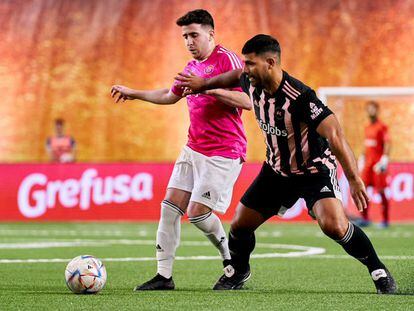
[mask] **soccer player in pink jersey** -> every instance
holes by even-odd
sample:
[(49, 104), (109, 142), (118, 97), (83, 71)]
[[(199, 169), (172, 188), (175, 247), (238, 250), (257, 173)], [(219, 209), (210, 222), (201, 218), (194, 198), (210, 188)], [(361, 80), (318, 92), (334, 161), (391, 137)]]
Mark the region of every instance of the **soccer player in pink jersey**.
[[(175, 287), (172, 277), (173, 261), (180, 238), (180, 219), (186, 212), (191, 223), (201, 230), (219, 251), (223, 260), (224, 268), (230, 265), (230, 255), (225, 231), (219, 218), (215, 213), (225, 213), (230, 203), (234, 184), (238, 177), (246, 155), (246, 139), (241, 118), (242, 109), (252, 109), (251, 104), (239, 105), (237, 101), (224, 103), (219, 100), (222, 94), (218, 93), (214, 95), (198, 94), (186, 96), (190, 117), (190, 125), (187, 144), (183, 149), (176, 162), (167, 188), (165, 197), (161, 204), (161, 215), (157, 232), (156, 250), (157, 260), (157, 275), (147, 282), (135, 288), (135, 290), (167, 290)], [(206, 10), (193, 10), (179, 18), (176, 23), (181, 29), (185, 44), (193, 58), (187, 65), (183, 72), (196, 74), (208, 78), (232, 70), (242, 68), (242, 62), (236, 54), (215, 43), (214, 20)], [(184, 90), (175, 82), (171, 89), (147, 90), (135, 90), (119, 85), (112, 86), (111, 96), (116, 98), (116, 102), (137, 99), (163, 105), (174, 104), (184, 96)], [(243, 96), (242, 92), (232, 92), (233, 96)], [(220, 92), (230, 92), (225, 89)]]

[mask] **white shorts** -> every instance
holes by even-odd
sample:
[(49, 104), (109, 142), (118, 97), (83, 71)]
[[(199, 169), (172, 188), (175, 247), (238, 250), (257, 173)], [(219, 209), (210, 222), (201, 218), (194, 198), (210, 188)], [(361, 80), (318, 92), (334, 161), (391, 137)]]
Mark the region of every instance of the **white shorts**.
[(231, 159), (218, 156), (208, 157), (185, 146), (181, 152), (176, 162), (168, 184), (168, 188), (175, 188), (186, 191), (191, 193), (190, 201), (200, 203), (205, 205), (216, 212), (224, 214), (230, 205), (234, 185), (240, 173), (242, 166), (242, 159)]

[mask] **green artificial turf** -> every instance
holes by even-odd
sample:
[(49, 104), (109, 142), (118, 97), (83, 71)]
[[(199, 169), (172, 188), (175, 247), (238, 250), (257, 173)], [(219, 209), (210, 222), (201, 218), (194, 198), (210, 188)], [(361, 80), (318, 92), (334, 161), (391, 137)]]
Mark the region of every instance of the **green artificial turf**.
[[(339, 245), (322, 235), (316, 224), (264, 224), (256, 233), (257, 246), (253, 254), (275, 254), (297, 257), (253, 258), (251, 262), (252, 276), (243, 290), (223, 292), (211, 291), (212, 287), (222, 273), (221, 259), (205, 259), (193, 256), (217, 256), (217, 252), (200, 232), (190, 224), (182, 223), (182, 243), (177, 252), (179, 259), (175, 263), (173, 276), (176, 286), (175, 291), (145, 292), (132, 292), (133, 286), (144, 282), (155, 275), (156, 264), (155, 260), (139, 261), (144, 257), (155, 257), (154, 241), (157, 225), (153, 223), (2, 223), (0, 227), (0, 310), (198, 310), (414, 310), (414, 225), (393, 225), (389, 230), (372, 227), (366, 229), (378, 253), (393, 274), (399, 286), (399, 295), (383, 296), (375, 294), (375, 288), (365, 267), (353, 258), (348, 257)], [(108, 275), (106, 287), (97, 295), (76, 295), (71, 293), (65, 285), (64, 274), (66, 264), (71, 258), (82, 254), (92, 254), (104, 262)], [(4, 262), (5, 259), (62, 259), (62, 262), (31, 263), (25, 262)], [(280, 249), (280, 244), (312, 247), (322, 255), (300, 255), (305, 251), (289, 246)], [(68, 244), (50, 247), (51, 242)], [(80, 245), (73, 246), (74, 241)]]

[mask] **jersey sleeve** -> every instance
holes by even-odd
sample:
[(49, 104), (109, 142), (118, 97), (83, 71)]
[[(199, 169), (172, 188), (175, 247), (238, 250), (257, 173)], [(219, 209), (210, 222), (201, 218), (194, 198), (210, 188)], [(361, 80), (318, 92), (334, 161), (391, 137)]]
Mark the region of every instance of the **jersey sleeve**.
[(300, 120), (309, 125), (310, 128), (316, 129), (323, 120), (327, 117), (333, 113), (326, 105), (322, 103), (320, 99), (318, 98), (313, 90), (309, 90), (304, 93), (298, 101), (298, 112), (300, 116)]
[(221, 73), (237, 69), (242, 69), (243, 67), (243, 63), (241, 59), (234, 53), (230, 51), (224, 51), (220, 53), (221, 57), (220, 58), (220, 67)]
[(180, 82), (175, 80), (170, 90), (171, 90), (171, 92), (180, 97), (182, 97), (183, 93), (183, 91), (184, 91), (182, 87), (180, 87), (179, 83)]
[[(227, 51), (223, 51), (219, 54), (221, 55), (219, 62), (220, 66), (220, 72), (223, 73), (237, 69), (242, 69), (243, 67), (243, 62), (235, 53), (225, 50)], [(241, 91), (243, 90), (239, 87), (233, 87), (235, 88), (231, 88), (231, 90), (236, 91)]]
[[(183, 96), (184, 89), (180, 86), (180, 81), (175, 80), (173, 84), (170, 89), (171, 91), (171, 92), (180, 97), (184, 97)], [(190, 67), (190, 63), (188, 63), (185, 68), (184, 68), (182, 72), (185, 73), (189, 73), (191, 72)]]

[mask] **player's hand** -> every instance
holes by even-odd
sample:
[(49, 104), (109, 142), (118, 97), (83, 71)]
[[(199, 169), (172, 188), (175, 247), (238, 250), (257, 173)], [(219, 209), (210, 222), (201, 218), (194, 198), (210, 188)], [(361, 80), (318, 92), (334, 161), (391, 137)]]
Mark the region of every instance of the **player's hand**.
[(373, 169), (377, 174), (385, 172), (387, 169), (389, 161), (389, 159), (387, 155), (382, 155), (379, 161), (374, 165)]
[(182, 94), (183, 97), (187, 97), (186, 96), (194, 94), (194, 93), (189, 87), (185, 87)]
[(116, 103), (118, 103), (121, 99), (123, 103), (124, 102), (127, 100), (131, 100), (135, 99), (133, 96), (133, 90), (127, 87), (120, 85), (113, 85), (111, 89), (111, 97), (114, 98)]
[(366, 190), (365, 186), (361, 178), (359, 176), (354, 179), (349, 181), (350, 188), (350, 192), (354, 202), (357, 208), (360, 212), (367, 208), (369, 200)]
[(178, 85), (185, 88), (189, 88), (193, 93), (197, 93), (201, 92), (206, 89), (206, 84), (205, 79), (201, 77), (194, 74), (195, 73), (189, 72), (191, 73), (178, 73), (178, 74), (174, 79), (180, 82), (179, 83)]

